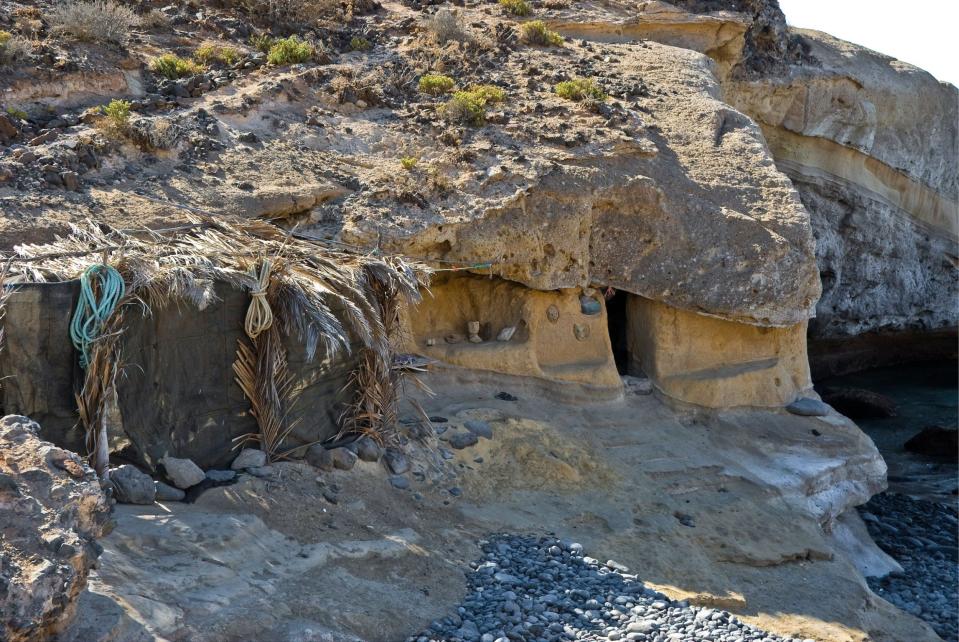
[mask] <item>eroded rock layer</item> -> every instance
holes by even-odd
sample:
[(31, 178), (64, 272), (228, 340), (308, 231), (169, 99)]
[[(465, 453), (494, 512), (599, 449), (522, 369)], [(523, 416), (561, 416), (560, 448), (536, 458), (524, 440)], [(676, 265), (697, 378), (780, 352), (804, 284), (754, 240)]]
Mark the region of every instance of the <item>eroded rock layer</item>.
[(24, 642), (48, 639), (69, 624), (75, 612), (75, 600), (86, 585), (87, 576), (102, 550), (95, 540), (104, 534), (109, 518), (109, 504), (101, 490), (95, 473), (77, 455), (38, 438), (39, 426), (26, 417), (9, 415), (0, 420), (0, 638), (9, 642)]

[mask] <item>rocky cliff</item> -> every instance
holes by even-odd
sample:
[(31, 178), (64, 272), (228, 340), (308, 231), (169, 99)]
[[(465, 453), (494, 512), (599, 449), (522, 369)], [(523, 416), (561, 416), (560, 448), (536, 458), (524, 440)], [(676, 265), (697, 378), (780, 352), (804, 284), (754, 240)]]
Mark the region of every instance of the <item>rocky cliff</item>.
[(109, 505), (95, 474), (79, 456), (40, 439), (38, 425), (24, 416), (9, 415), (0, 419), (0, 568), (0, 639), (11, 642), (49, 639), (69, 625), (75, 613), (77, 597), (86, 586), (87, 577), (103, 549), (95, 540), (106, 533), (109, 520)]

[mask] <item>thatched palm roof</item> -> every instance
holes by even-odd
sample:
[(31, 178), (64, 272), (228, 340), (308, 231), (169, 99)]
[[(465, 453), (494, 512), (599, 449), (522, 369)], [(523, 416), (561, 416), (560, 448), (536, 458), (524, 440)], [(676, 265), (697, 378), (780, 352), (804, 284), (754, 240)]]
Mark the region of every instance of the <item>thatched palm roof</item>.
[(120, 230), (96, 222), (72, 227), (70, 233), (45, 244), (17, 245), (13, 254), (2, 258), (7, 265), (6, 286), (22, 282), (55, 282), (78, 278), (91, 264), (106, 263), (118, 270), (126, 285), (126, 293), (98, 340), (78, 402), (81, 418), (87, 428), (91, 451), (95, 450), (96, 434), (116, 372), (117, 348), (125, 314), (136, 307), (148, 314), (175, 301), (190, 301), (201, 310), (216, 299), (216, 282), (251, 291), (258, 287), (258, 272), (268, 260), (269, 280), (266, 296), (274, 321), (269, 332), (239, 347), (234, 369), (259, 424), (261, 446), (275, 456), (288, 429), (289, 408), (297, 392), (285, 372), (286, 357), (276, 332), (297, 336), (304, 344), (311, 360), (322, 342), (325, 354), (333, 356), (357, 343), (363, 345), (359, 369), (352, 379), (359, 389), (358, 397), (344, 423), (348, 428), (377, 434), (394, 421), (398, 382), (390, 339), (397, 322), (397, 300), (418, 301), (420, 287), (429, 276), (426, 266), (397, 257), (363, 254), (303, 239), (266, 222), (241, 219), (210, 218), (194, 215), (190, 224), (167, 230)]

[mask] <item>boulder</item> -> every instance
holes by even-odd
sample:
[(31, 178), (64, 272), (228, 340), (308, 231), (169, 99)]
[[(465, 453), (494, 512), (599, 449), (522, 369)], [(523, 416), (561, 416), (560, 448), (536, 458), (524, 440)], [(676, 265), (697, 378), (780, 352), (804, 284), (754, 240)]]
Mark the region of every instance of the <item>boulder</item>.
[(160, 481), (155, 481), (155, 497), (156, 501), (182, 501), (185, 497), (185, 492)]
[(786, 406), (786, 410), (793, 414), (801, 416), (825, 416), (829, 414), (829, 407), (821, 401), (813, 398), (804, 397), (796, 400)]
[(382, 456), (382, 448), (376, 442), (369, 438), (363, 437), (358, 440), (355, 445), (357, 456), (363, 461), (376, 463)]
[(952, 459), (954, 461), (959, 451), (959, 431), (956, 427), (949, 428), (937, 425), (925, 427), (905, 442), (904, 449), (910, 452), (935, 457)]
[(342, 470), (349, 470), (353, 468), (357, 459), (357, 455), (347, 448), (340, 447), (330, 450), (334, 468)]
[(884, 418), (897, 416), (896, 405), (893, 400), (885, 396), (863, 388), (844, 387), (840, 388), (825, 388), (821, 394), (824, 401), (841, 413), (853, 419)]
[(452, 434), (449, 440), (449, 445), (455, 449), (463, 449), (475, 445), (478, 441), (478, 437), (476, 433), (467, 430)]
[(156, 496), (156, 488), (153, 478), (131, 465), (122, 465), (109, 471), (109, 481), (114, 491), (114, 495), (118, 502), (130, 504), (152, 504)]
[(224, 483), (229, 482), (235, 479), (237, 474), (236, 470), (218, 470), (213, 469), (206, 471), (205, 478), (216, 483)]
[(464, 423), (464, 427), (470, 432), (478, 437), (482, 437), (486, 439), (493, 439), (493, 431), (488, 422), (479, 420), (468, 420)]
[(305, 459), (311, 465), (321, 470), (328, 472), (334, 470), (334, 462), (332, 453), (321, 444), (314, 444), (307, 450)]
[(248, 468), (265, 466), (267, 462), (267, 457), (265, 452), (258, 449), (244, 448), (234, 460), (231, 465), (232, 470), (240, 470)]
[(410, 464), (408, 459), (404, 453), (394, 448), (387, 448), (384, 455), (383, 460), (390, 472), (394, 475), (401, 475), (410, 470)]
[(0, 639), (9, 642), (22, 642), (51, 639), (72, 621), (75, 610), (75, 600), (86, 585), (87, 577), (102, 549), (95, 540), (109, 531), (109, 502), (100, 487), (96, 474), (79, 456), (40, 439), (38, 425), (25, 416), (9, 415), (0, 420), (0, 517), (0, 530), (3, 536), (0, 546)]
[(206, 477), (204, 471), (191, 460), (182, 458), (176, 458), (167, 456), (160, 460), (166, 475), (176, 487), (185, 490), (203, 481)]

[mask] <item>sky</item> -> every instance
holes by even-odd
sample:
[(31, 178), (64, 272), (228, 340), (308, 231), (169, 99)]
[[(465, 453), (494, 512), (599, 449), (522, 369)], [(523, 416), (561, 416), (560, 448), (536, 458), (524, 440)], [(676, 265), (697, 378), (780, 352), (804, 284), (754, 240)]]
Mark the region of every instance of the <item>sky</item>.
[(940, 80), (959, 86), (959, 0), (823, 0), (778, 0), (790, 26), (815, 29), (894, 57), (924, 69)]

